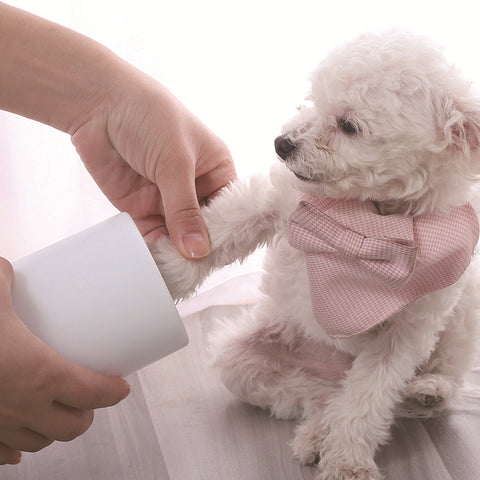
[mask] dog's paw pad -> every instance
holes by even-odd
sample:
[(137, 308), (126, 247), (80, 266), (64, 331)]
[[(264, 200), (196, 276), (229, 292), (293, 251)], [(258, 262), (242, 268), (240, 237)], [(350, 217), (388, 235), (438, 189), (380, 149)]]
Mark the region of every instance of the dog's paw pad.
[(318, 448), (312, 445), (312, 446), (306, 448), (304, 444), (300, 447), (293, 442), (292, 447), (294, 452), (294, 456), (298, 461), (304, 465), (317, 465), (320, 461), (320, 455), (318, 451)]
[(406, 386), (404, 408), (411, 414), (417, 416), (431, 416), (437, 411), (442, 410), (454, 394), (456, 390), (456, 385), (452, 380), (445, 376), (437, 374), (425, 374), (413, 378)]
[(320, 460), (320, 452), (323, 436), (319, 435), (317, 431), (304, 424), (297, 427), (296, 434), (294, 439), (291, 444), (295, 458), (305, 465), (311, 465), (318, 464)]
[(332, 470), (327, 468), (323, 469), (319, 473), (315, 478), (315, 480), (380, 480), (381, 477), (375, 472), (368, 468), (362, 467), (357, 468), (341, 468)]
[(421, 393), (417, 394), (416, 396), (416, 400), (424, 407), (428, 408), (432, 408), (438, 405), (444, 401), (443, 397), (437, 393), (433, 395), (421, 392)]

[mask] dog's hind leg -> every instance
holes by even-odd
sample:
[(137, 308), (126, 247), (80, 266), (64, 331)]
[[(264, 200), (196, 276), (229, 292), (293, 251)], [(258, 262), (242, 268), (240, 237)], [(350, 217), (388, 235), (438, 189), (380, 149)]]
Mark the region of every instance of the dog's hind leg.
[(211, 338), (210, 345), (215, 365), (219, 368), (223, 383), (242, 400), (268, 410), (278, 418), (287, 419), (303, 417), (306, 411), (319, 408), (333, 394), (345, 372), (351, 365), (351, 357), (324, 345), (315, 343), (299, 336), (292, 340), (286, 340), (280, 323), (269, 317), (262, 316), (261, 309), (256, 308), (244, 311), (240, 317), (228, 320)]

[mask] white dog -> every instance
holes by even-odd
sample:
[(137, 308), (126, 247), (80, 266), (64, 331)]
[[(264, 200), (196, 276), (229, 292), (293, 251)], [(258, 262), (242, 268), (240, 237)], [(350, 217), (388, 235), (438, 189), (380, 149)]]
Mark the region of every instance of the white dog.
[(480, 292), (471, 259), (478, 237), (478, 219), (470, 203), (475, 199), (475, 185), (480, 168), (480, 103), (471, 94), (471, 87), (430, 42), (407, 32), (391, 31), (380, 35), (368, 34), (331, 53), (314, 72), (308, 106), (302, 107), (275, 141), (279, 161), (268, 177), (233, 183), (203, 211), (213, 243), (210, 257), (193, 263), (181, 257), (167, 238), (159, 240), (151, 250), (174, 298), (190, 296), (211, 271), (248, 256), (260, 245), (268, 244), (260, 303), (240, 317), (224, 323), (212, 340), (212, 349), (225, 385), (243, 400), (270, 410), (278, 418), (299, 418), (301, 422), (292, 443), (295, 455), (304, 463), (318, 463), (318, 480), (373, 480), (381, 477), (373, 458), (378, 447), (387, 441), (394, 417), (403, 413), (426, 417), (444, 407), (456, 392), (474, 359)]

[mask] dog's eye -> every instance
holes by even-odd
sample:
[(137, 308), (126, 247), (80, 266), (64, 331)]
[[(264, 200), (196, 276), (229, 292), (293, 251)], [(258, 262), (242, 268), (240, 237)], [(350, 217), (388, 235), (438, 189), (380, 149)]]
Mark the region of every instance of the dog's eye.
[(343, 118), (342, 118), (338, 120), (338, 125), (341, 130), (346, 134), (348, 135), (352, 135), (357, 134), (360, 130), (359, 126), (353, 122), (347, 119)]

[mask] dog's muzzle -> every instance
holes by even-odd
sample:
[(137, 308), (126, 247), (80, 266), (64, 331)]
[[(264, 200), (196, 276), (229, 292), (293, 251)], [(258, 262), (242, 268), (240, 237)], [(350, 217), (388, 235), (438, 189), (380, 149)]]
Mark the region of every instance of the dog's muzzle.
[(284, 135), (281, 135), (276, 138), (274, 142), (275, 150), (277, 154), (281, 159), (286, 160), (289, 155), (296, 149), (296, 145)]

